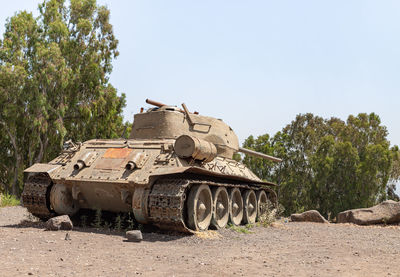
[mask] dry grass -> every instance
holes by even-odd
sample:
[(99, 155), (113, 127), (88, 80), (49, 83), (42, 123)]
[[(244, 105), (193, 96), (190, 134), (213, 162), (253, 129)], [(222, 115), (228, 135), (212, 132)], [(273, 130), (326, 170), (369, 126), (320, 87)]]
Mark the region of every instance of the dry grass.
[(222, 237), (223, 236), (216, 231), (212, 230), (208, 230), (206, 231), (201, 232), (197, 232), (193, 233), (196, 234), (194, 235), (202, 239), (218, 239)]

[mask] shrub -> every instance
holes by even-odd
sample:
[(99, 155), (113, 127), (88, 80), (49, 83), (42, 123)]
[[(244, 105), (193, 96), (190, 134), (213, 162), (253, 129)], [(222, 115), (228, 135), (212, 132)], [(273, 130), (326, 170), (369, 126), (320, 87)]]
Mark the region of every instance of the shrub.
[(20, 200), (15, 197), (14, 195), (6, 194), (0, 194), (0, 207), (15, 206), (21, 205), (20, 204)]
[(280, 204), (279, 203), (277, 207), (274, 205), (269, 201), (266, 203), (261, 204), (260, 210), (260, 214), (258, 217), (258, 221), (260, 226), (266, 227), (270, 226), (277, 218), (281, 216), (281, 215), (284, 211), (284, 207)]

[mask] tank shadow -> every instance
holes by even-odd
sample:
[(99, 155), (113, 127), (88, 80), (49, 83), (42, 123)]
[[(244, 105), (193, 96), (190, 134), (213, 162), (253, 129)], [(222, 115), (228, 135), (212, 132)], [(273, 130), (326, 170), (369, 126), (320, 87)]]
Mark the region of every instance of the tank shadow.
[[(141, 228), (143, 239), (142, 241), (149, 242), (165, 242), (177, 240), (192, 235), (188, 234), (168, 231), (162, 230), (154, 226), (148, 225), (143, 225)], [(78, 226), (73, 228), (70, 232), (76, 232), (92, 234), (107, 235), (119, 236), (125, 238), (125, 231), (120, 231), (109, 229), (90, 227), (82, 227)], [(2, 225), (0, 228), (12, 228), (17, 229), (32, 228), (39, 229), (47, 233), (46, 226), (46, 222), (40, 221), (23, 220), (17, 224)], [(126, 239), (122, 242), (131, 242)], [(69, 232), (63, 230), (61, 232)]]
[(7, 228), (14, 228), (18, 229), (23, 228), (32, 228), (41, 229), (45, 229), (45, 227), (46, 223), (42, 221), (36, 221), (26, 220), (22, 220), (20, 223), (16, 224), (0, 225), (0, 227)]

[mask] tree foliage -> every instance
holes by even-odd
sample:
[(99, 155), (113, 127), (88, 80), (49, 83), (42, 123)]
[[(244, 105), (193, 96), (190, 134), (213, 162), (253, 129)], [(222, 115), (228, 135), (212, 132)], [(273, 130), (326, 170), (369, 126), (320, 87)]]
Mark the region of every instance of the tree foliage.
[(112, 70), (112, 60), (118, 56), (117, 46), (118, 42), (113, 33), (113, 28), (109, 21), (110, 13), (106, 7), (97, 5), (95, 0), (71, 0), (69, 4), (62, 0), (45, 0), (39, 7), (39, 15), (36, 19), (32, 14), (25, 11), (19, 12), (7, 20), (3, 37), (0, 41), (0, 135), (0, 182), (9, 190), (8, 184), (12, 184), (12, 192), (17, 195), (21, 186), (22, 170), (36, 162), (45, 162), (57, 155), (65, 139), (70, 139), (82, 141), (91, 138), (111, 138), (120, 135), (124, 126), (121, 114), (125, 104), (125, 95), (118, 96), (116, 89), (109, 82), (109, 75)]
[(280, 200), (288, 213), (299, 212), (310, 209), (317, 209), (326, 216), (335, 216), (338, 212), (352, 208), (367, 207), (385, 199), (396, 199), (395, 186), (400, 176), (400, 153), (397, 146), (390, 148), (390, 144), (386, 137), (388, 133), (386, 127), (382, 126), (379, 116), (372, 113), (355, 116), (349, 116), (346, 122), (336, 118), (326, 119), (310, 114), (298, 115), (294, 121), (272, 137), (267, 134), (255, 139), (252, 135), (245, 140), (244, 147), (283, 158), (283, 162), (278, 164), (268, 161), (248, 156), (244, 156), (244, 163), (252, 169), (261, 178), (271, 180), (280, 184), (278, 191)]

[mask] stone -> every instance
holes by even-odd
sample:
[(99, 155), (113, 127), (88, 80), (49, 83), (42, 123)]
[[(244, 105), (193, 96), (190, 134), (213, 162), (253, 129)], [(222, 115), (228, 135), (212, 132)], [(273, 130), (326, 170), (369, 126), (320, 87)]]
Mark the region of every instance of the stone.
[(57, 231), (60, 230), (72, 230), (73, 228), (73, 224), (68, 215), (62, 215), (64, 216), (59, 216), (52, 218), (49, 219), (46, 223), (46, 229), (49, 230)]
[(330, 223), (316, 210), (311, 210), (298, 214), (292, 214), (290, 218), (292, 222), (307, 222), (326, 223)]
[(127, 231), (126, 233), (126, 237), (128, 241), (136, 242), (140, 242), (143, 239), (142, 234), (140, 230), (130, 230), (132, 231)]
[(400, 203), (392, 200), (388, 200), (381, 203), (375, 206), (369, 208), (365, 208), (349, 210), (339, 213), (337, 217), (337, 223), (353, 223), (359, 225), (385, 224), (400, 223)]

